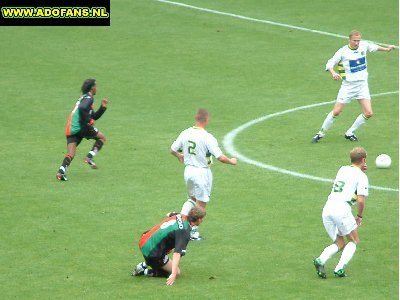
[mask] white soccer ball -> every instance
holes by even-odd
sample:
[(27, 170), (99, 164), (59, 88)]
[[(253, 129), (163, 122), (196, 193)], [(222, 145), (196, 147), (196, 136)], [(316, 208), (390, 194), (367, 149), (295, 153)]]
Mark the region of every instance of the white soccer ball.
[(385, 154), (382, 154), (378, 155), (375, 161), (376, 167), (379, 168), (389, 168), (391, 165), (391, 159), (389, 155)]

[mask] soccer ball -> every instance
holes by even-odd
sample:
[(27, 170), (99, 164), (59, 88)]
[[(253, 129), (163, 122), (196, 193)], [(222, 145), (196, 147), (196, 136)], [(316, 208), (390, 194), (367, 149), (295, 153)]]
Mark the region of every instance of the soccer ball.
[(385, 154), (382, 154), (378, 155), (375, 161), (376, 167), (379, 168), (389, 168), (391, 165), (391, 159), (389, 155)]

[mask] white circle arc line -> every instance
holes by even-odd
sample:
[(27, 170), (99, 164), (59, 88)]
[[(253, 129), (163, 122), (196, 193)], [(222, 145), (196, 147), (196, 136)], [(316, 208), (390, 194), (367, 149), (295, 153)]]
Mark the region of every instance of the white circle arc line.
[[(269, 119), (297, 111), (302, 110), (308, 109), (329, 104), (335, 103), (336, 100), (330, 101), (307, 105), (294, 108), (266, 115), (262, 117), (254, 119), (246, 123), (245, 123), (226, 134), (223, 139), (223, 145), (227, 152), (241, 161), (255, 166), (261, 168), (280, 173), (296, 177), (313, 180), (315, 181), (333, 183), (333, 179), (325, 178), (296, 172), (271, 165), (260, 162), (252, 159), (242, 154), (236, 149), (234, 145), (234, 141), (237, 135), (247, 129), (254, 125)], [(371, 185), (370, 188), (377, 190), (387, 191), (394, 192), (399, 192), (399, 190), (397, 189), (387, 187), (375, 186)], [(377, 97), (400, 93), (397, 91), (392, 92), (388, 92), (371, 95), (374, 97)]]

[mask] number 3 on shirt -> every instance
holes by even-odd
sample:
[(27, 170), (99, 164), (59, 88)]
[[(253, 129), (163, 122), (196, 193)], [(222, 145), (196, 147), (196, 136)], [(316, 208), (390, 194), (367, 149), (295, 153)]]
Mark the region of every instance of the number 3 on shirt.
[(196, 143), (192, 141), (188, 141), (189, 144), (188, 149), (188, 153), (191, 155), (196, 155), (195, 151), (196, 145)]
[(344, 188), (345, 182), (343, 181), (338, 181), (334, 183), (333, 187), (333, 191), (336, 192), (342, 192), (343, 190), (343, 186)]

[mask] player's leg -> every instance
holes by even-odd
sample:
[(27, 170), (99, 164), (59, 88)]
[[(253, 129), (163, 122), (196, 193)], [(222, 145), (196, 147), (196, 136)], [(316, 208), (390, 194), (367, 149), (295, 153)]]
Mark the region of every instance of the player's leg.
[(341, 249), (341, 241), (344, 246), (344, 241), (342, 237), (338, 236), (338, 230), (335, 221), (334, 217), (329, 213), (329, 208), (324, 208), (322, 216), (324, 228), (334, 243), (331, 244), (324, 248), (324, 249), (321, 253), (313, 262), (317, 272), (317, 275), (321, 278), (326, 279), (326, 272), (324, 266), (329, 259)]
[(324, 134), (331, 128), (335, 120), (335, 118), (339, 116), (343, 110), (345, 105), (345, 104), (340, 102), (336, 102), (332, 110), (327, 116), (324, 121), (321, 127), (320, 132)]
[(213, 178), (211, 170), (208, 168), (201, 168), (199, 173), (196, 179), (195, 192), (194, 190), (197, 205), (205, 210), (208, 203), (210, 201), (212, 185)]
[(355, 131), (361, 127), (362, 125), (366, 123), (368, 119), (370, 119), (373, 115), (372, 107), (371, 102), (369, 99), (360, 99), (358, 101), (361, 107), (362, 111), (362, 112), (356, 119), (350, 128), (346, 131), (345, 135), (346, 139), (348, 139), (352, 141), (357, 141), (358, 139), (355, 135)]
[(343, 216), (341, 221), (338, 226), (338, 230), (340, 235), (347, 236), (349, 242), (345, 245), (343, 250), (339, 261), (334, 271), (335, 276), (342, 277), (346, 276), (345, 272), (345, 268), (353, 256), (356, 250), (359, 239), (357, 228), (357, 224), (354, 217), (349, 209)]
[(315, 143), (317, 142), (325, 136), (326, 132), (330, 129), (334, 122), (336, 117), (340, 115), (344, 108), (347, 103), (350, 103), (352, 98), (354, 98), (355, 92), (355, 87), (347, 82), (343, 81), (338, 93), (337, 97), (336, 102), (332, 110), (327, 116), (324, 121), (320, 129), (314, 137), (313, 136), (312, 142)]
[(91, 168), (95, 169), (98, 167), (97, 166), (93, 159), (101, 149), (105, 143), (106, 142), (106, 138), (102, 132), (97, 130), (96, 128), (92, 128), (89, 133), (88, 138), (93, 139), (95, 139), (95, 141), (92, 148), (88, 153), (84, 161), (91, 166)]
[(195, 187), (196, 183), (195, 180), (197, 169), (196, 167), (190, 166), (186, 166), (184, 172), (184, 179), (187, 191), (188, 198), (183, 205), (181, 210), (181, 214), (186, 216), (188, 215), (190, 210), (195, 206), (196, 206)]
[(335, 118), (339, 116), (342, 112), (346, 103), (341, 102), (337, 101), (334, 106), (332, 110), (327, 116), (324, 121), (321, 127), (320, 131), (324, 133), (331, 128), (335, 120)]
[[(210, 200), (211, 189), (212, 183), (212, 174), (210, 169), (203, 168), (199, 168), (199, 173), (198, 171), (195, 180), (194, 193), (196, 200), (196, 205), (205, 209), (207, 205)], [(200, 235), (198, 230), (198, 226), (192, 226), (190, 237), (191, 240), (202, 240), (204, 237)]]
[[(172, 271), (172, 262), (166, 254), (163, 258), (149, 258), (145, 257), (145, 261), (141, 262), (136, 266), (132, 272), (132, 276), (140, 276), (142, 275), (154, 277), (163, 277), (167, 278)], [(178, 267), (178, 272), (180, 275), (180, 270)]]
[(74, 157), (76, 153), (76, 149), (82, 139), (83, 138), (81, 138), (77, 136), (69, 136), (71, 137), (67, 137), (67, 153), (64, 158), (60, 167), (56, 175), (57, 180), (63, 181), (67, 181), (66, 172)]
[(359, 99), (360, 106), (361, 106), (364, 117), (368, 120), (369, 119), (373, 116), (372, 103), (370, 99), (361, 99), (360, 101)]
[(325, 248), (324, 249), (318, 258), (321, 262), (324, 265), (331, 257), (342, 249), (345, 244), (343, 237), (338, 236), (334, 243), (333, 243), (329, 245)]
[(187, 216), (192, 208), (196, 206), (196, 199), (194, 198), (188, 198), (188, 199), (182, 206), (181, 211), (180, 213)]
[(358, 232), (355, 228), (351, 233), (346, 236), (348, 237), (349, 241), (345, 246), (342, 252), (342, 254), (338, 263), (334, 271), (335, 276), (342, 277), (346, 276), (345, 272), (345, 268), (348, 263), (349, 263), (357, 249), (357, 245), (359, 242)]
[[(151, 262), (151, 259), (150, 259), (143, 254), (142, 248), (140, 248), (140, 252), (141, 251), (145, 261), (138, 263), (134, 268), (131, 273), (132, 276), (136, 276), (145, 275), (145, 273), (148, 273), (148, 267)], [(147, 238), (147, 235), (148, 231), (145, 231), (141, 236), (139, 243), (139, 244), (144, 243), (144, 242)]]
[[(143, 271), (143, 275), (155, 277), (161, 277), (168, 278), (169, 276), (172, 272), (172, 262), (166, 254), (163, 258), (158, 258), (146, 259), (147, 268)], [(180, 275), (180, 271), (179, 266), (177, 270), (177, 275), (179, 276)], [(151, 268), (147, 267), (150, 266)]]
[[(184, 174), (184, 178), (187, 190), (188, 195), (188, 199), (183, 204), (181, 209), (180, 214), (188, 216), (189, 213), (192, 208), (196, 206), (197, 199), (195, 197), (195, 181), (193, 180), (195, 168), (190, 166), (186, 166)], [(167, 217), (178, 214), (175, 212), (168, 212)]]
[(196, 202), (197, 206), (202, 207), (204, 209), (206, 209), (207, 203), (208, 202), (202, 202), (204, 201), (197, 200)]
[[(168, 259), (168, 262), (163, 266), (162, 266), (160, 271), (164, 271), (165, 272), (160, 272), (160, 276), (158, 277), (168, 277), (172, 272), (172, 260)], [(180, 276), (180, 271), (181, 273), (179, 266), (177, 269), (177, 276)]]
[[(203, 202), (198, 200), (193, 197), (191, 198), (189, 198), (183, 205), (181, 210), (181, 214), (187, 216), (192, 208), (193, 208), (197, 205), (203, 207), (204, 209), (206, 205), (207, 204)], [(193, 240), (199, 240), (203, 239), (198, 230), (198, 226), (192, 226), (192, 228), (190, 234), (190, 239)], [(166, 215), (169, 216), (170, 216), (174, 213), (170, 213)]]
[[(186, 185), (189, 198), (183, 205), (181, 210), (181, 214), (188, 215), (191, 209), (197, 205), (205, 208), (206, 204), (209, 200), (209, 195), (206, 186), (206, 181), (205, 177), (207, 173), (208, 169), (194, 167), (192, 166), (186, 166), (184, 173), (184, 178)], [(203, 239), (198, 231), (198, 226), (193, 226), (190, 235), (190, 240), (199, 240)]]
[(356, 91), (353, 98), (357, 99), (360, 105), (362, 112), (356, 119), (349, 129), (345, 132), (345, 138), (351, 141), (359, 141), (355, 134), (355, 131), (360, 128), (364, 124), (365, 124), (367, 120), (373, 116), (372, 106), (371, 102), (371, 98), (367, 81), (355, 84)]
[(331, 112), (329, 112), (322, 125), (320, 129), (314, 137), (313, 136), (312, 142), (315, 143), (317, 142), (324, 137), (326, 133), (332, 126), (337, 116), (339, 116), (342, 111), (343, 111), (345, 104), (346, 103), (336, 102)]
[(192, 208), (196, 206), (196, 201), (197, 201), (195, 193), (196, 185), (196, 180), (195, 180), (197, 173), (197, 168), (192, 166), (186, 166), (185, 168), (184, 175), (184, 179), (186, 186), (187, 190), (188, 198), (182, 206), (181, 212), (180, 213), (187, 216)]

